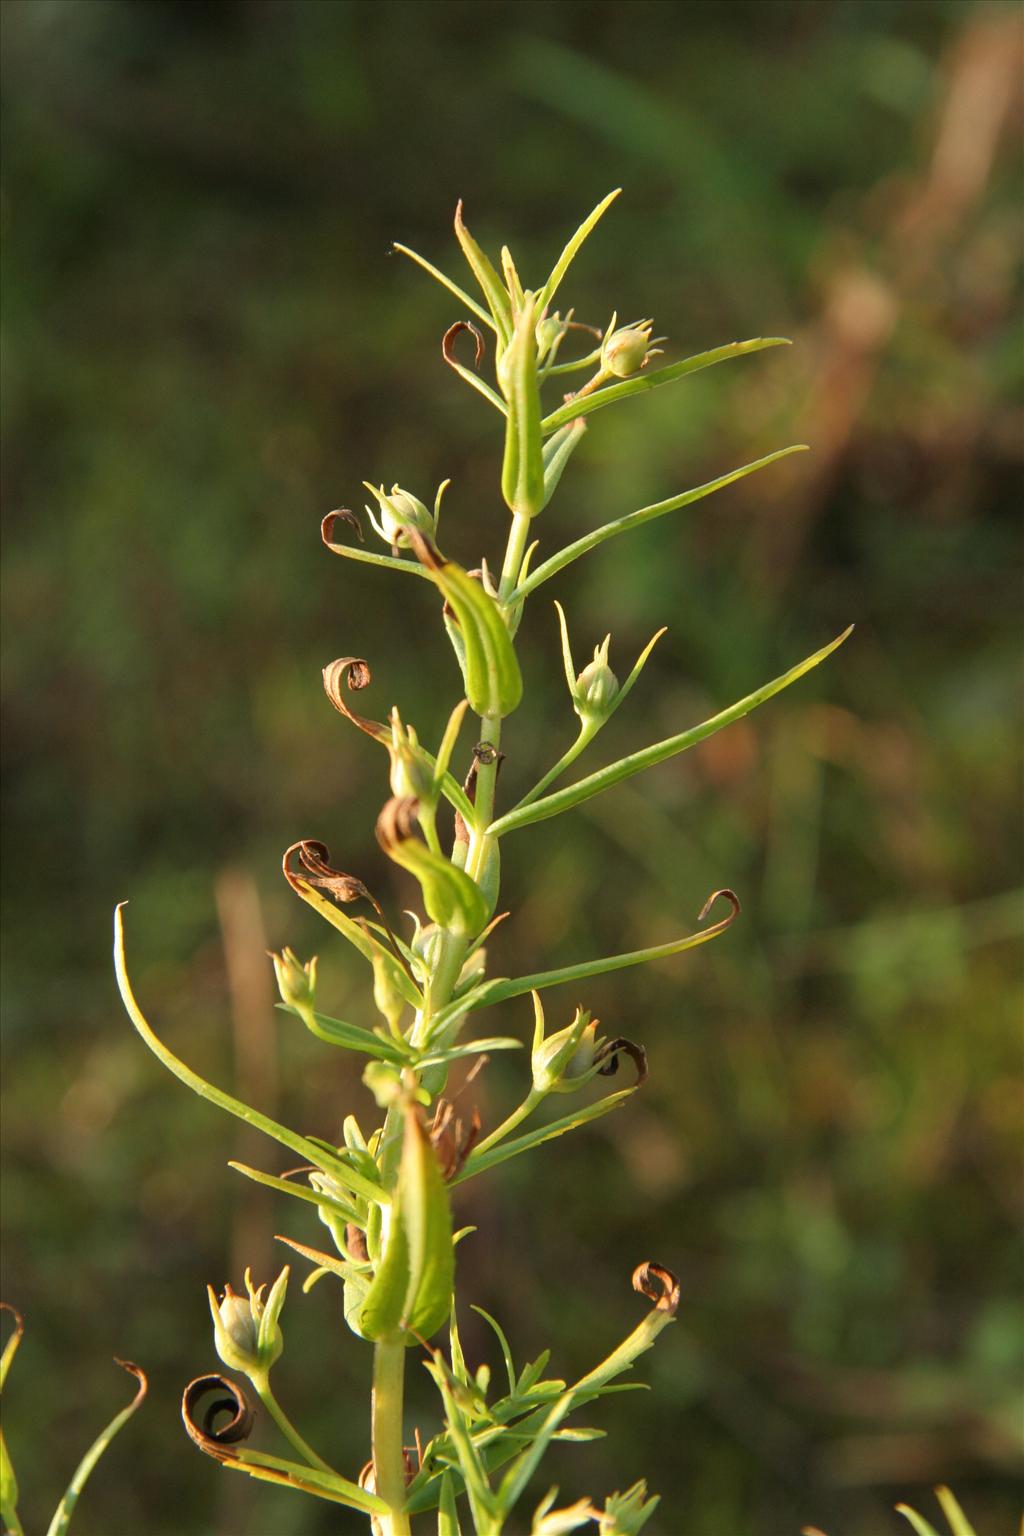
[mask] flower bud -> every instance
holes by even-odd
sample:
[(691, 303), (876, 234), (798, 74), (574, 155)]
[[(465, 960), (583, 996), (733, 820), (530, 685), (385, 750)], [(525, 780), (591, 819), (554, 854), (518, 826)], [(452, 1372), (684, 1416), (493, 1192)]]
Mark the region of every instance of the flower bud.
[(609, 710), (619, 690), (618, 680), (608, 663), (608, 652), (611, 638), (609, 634), (600, 645), (595, 648), (593, 661), (581, 671), (576, 680), (574, 695), (574, 703), (579, 714), (603, 715)]
[(390, 718), (390, 741), (386, 742), (391, 760), (390, 783), (393, 795), (397, 797), (412, 797), (429, 805), (436, 801), (437, 793), (432, 765), (420, 746), (414, 726), (403, 726), (398, 710), (393, 708)]
[(605, 339), (602, 346), (601, 365), (603, 371), (622, 379), (632, 376), (645, 367), (651, 356), (657, 355), (651, 347), (652, 321), (646, 320), (612, 331)]
[(214, 1326), (215, 1347), (222, 1362), (231, 1369), (239, 1370), (252, 1378), (265, 1377), (283, 1349), (283, 1338), (278, 1320), (286, 1295), (289, 1267), (285, 1266), (275, 1282), (265, 1303), (263, 1299), (264, 1286), (254, 1289), (249, 1268), (245, 1273), (246, 1297), (238, 1296), (228, 1283), (219, 1304), (212, 1287), (206, 1287)]
[(374, 977), (373, 988), (374, 1001), (378, 1010), (387, 1021), (393, 1032), (398, 1032), (398, 1025), (406, 1005), (406, 1000), (395, 976), (399, 965), (390, 955), (376, 949), (372, 953), (373, 973)]
[(312, 1013), (315, 1005), (317, 956), (305, 964), (300, 963), (292, 950), (286, 947), (280, 955), (271, 954), (280, 995), (283, 1002), (304, 1017)]
[(546, 1039), (543, 1034), (543, 1013), (535, 993), (536, 1024), (531, 1061), (534, 1091), (541, 1094), (553, 1092), (574, 1092), (593, 1077), (597, 1070), (594, 1061), (598, 1020), (592, 1020), (588, 1011), (579, 1008), (570, 1025)]
[(559, 313), (555, 313), (541, 320), (537, 325), (536, 330), (538, 361), (543, 361), (550, 351), (561, 339), (567, 328), (567, 322), (562, 319)]
[(382, 486), (377, 488), (364, 481), (365, 486), (377, 500), (380, 513), (379, 523), (370, 508), (366, 509), (372, 525), (381, 538), (392, 547), (409, 547), (405, 531), (411, 527), (423, 533), (433, 534), (435, 526), (435, 518), (419, 499), (394, 484), (390, 494), (385, 493)]

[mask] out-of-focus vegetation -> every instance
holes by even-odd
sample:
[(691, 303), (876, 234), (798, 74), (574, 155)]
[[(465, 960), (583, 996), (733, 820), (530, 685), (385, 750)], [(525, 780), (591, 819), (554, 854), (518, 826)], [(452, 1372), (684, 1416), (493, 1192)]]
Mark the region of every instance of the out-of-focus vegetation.
[[(513, 915), (492, 943), (492, 971), (508, 975), (683, 932), (716, 884), (738, 889), (745, 916), (724, 941), (690, 956), (590, 984), (581, 1000), (648, 1048), (653, 1076), (629, 1110), (465, 1193), (462, 1291), (500, 1316), (521, 1355), (558, 1334), (560, 1374), (580, 1372), (631, 1324), (630, 1268), (653, 1255), (683, 1277), (681, 1321), (649, 1363), (655, 1391), (611, 1399), (599, 1415), (611, 1438), (552, 1456), (564, 1498), (622, 1488), (644, 1473), (663, 1496), (656, 1536), (781, 1536), (812, 1523), (837, 1536), (880, 1536), (938, 1480), (954, 1484), (983, 1536), (1012, 1531), (1020, 1467), (1020, 856), (1015, 763), (1021, 421), (1011, 393), (1019, 380), (1019, 11), (943, 0), (687, 3), (239, 3), (7, 0), (5, 157), (6, 713), (4, 1295), (28, 1316), (6, 1424), (28, 1527), (39, 1528), (64, 1483), (69, 1456), (118, 1404), (114, 1352), (150, 1371), (150, 1400), (98, 1469), (76, 1518), (81, 1536), (284, 1536), (360, 1528), (281, 1491), (244, 1488), (193, 1453), (177, 1418), (182, 1384), (214, 1361), (204, 1284), (277, 1272), (277, 1230), (317, 1241), (276, 1198), (226, 1170), (229, 1156), (279, 1169), (274, 1155), (159, 1073), (119, 1011), (109, 962), (110, 908), (128, 896), (134, 979), (147, 1009), (183, 1057), (301, 1129), (329, 1135), (370, 1102), (354, 1068), (272, 1013), (268, 946), (318, 950), (327, 1011), (364, 1017), (363, 975), (283, 885), (277, 860), (297, 836), (316, 836), (400, 908), (411, 896), (372, 842), (383, 759), (329, 710), (318, 669), (338, 653), (370, 658), (378, 710), (430, 694), (420, 729), (436, 735), (457, 688), (428, 593), (334, 560), (319, 544), (318, 519), (374, 478), (424, 496), (447, 474), (446, 549), (469, 566), (504, 543), (492, 416), (442, 364), (437, 343), (459, 306), (387, 248), (396, 237), (451, 266), (450, 212), (463, 195), (477, 236), (512, 229), (520, 270), (540, 272), (581, 216), (614, 184), (627, 189), (578, 262), (569, 298), (586, 321), (653, 312), (674, 357), (749, 334), (792, 334), (796, 347), (733, 363), (593, 419), (542, 549), (794, 440), (814, 449), (591, 556), (554, 584), (582, 645), (611, 629), (620, 666), (662, 621), (671, 627), (597, 761), (702, 718), (857, 620), (857, 635), (820, 674), (677, 763), (508, 841), (505, 880)], [(311, 1439), (354, 1469), (366, 1458), (368, 1363), (324, 1287), (289, 1300), (278, 1390)], [(547, 597), (528, 616), (525, 658), (540, 713), (509, 728), (505, 805), (572, 739)], [(486, 1123), (510, 1105), (519, 1062), (495, 1061), (473, 1089)], [(467, 1315), (470, 1356), (492, 1346)], [(518, 1003), (494, 1029), (527, 1031)]]

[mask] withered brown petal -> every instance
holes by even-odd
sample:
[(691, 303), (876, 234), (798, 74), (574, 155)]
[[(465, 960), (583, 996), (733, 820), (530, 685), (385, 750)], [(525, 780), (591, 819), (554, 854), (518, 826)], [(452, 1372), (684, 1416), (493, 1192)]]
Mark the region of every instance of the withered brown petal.
[(360, 543), (365, 542), (362, 526), (358, 516), (349, 508), (337, 508), (326, 514), (321, 523), (321, 536), (323, 541), (328, 547), (332, 547), (332, 540), (330, 536), (333, 531), (333, 519), (340, 519), (354, 530)]
[(485, 354), (485, 345), (482, 333), (471, 323), (465, 320), (458, 320), (446, 331), (442, 340), (442, 352), (444, 359), (450, 366), (457, 367), (454, 351), (455, 339), (463, 332), (467, 332), (473, 336), (475, 343), (474, 367), (478, 370)]
[(613, 1040), (604, 1042), (595, 1054), (595, 1063), (600, 1062), (599, 1075), (610, 1076), (615, 1075), (618, 1071), (620, 1055), (627, 1055), (632, 1061), (636, 1070), (638, 1087), (644, 1083), (648, 1076), (648, 1066), (646, 1052), (642, 1046), (624, 1037), (618, 1037)]
[(672, 1314), (676, 1312), (680, 1297), (680, 1283), (673, 1273), (663, 1266), (653, 1261), (645, 1261), (636, 1268), (632, 1277), (633, 1288), (653, 1301), (657, 1309)]
[(323, 683), (326, 694), (335, 709), (372, 738), (385, 743), (390, 740), (390, 731), (384, 724), (361, 716), (351, 709), (345, 698), (343, 684), (351, 691), (358, 691), (368, 686), (371, 681), (371, 673), (367, 662), (363, 658), (343, 657), (335, 660), (323, 668)]
[(333, 868), (330, 863), (330, 851), (326, 844), (318, 840), (302, 839), (290, 845), (283, 857), (282, 866), (286, 879), (294, 886), (298, 874), (289, 867), (290, 857), (297, 852), (308, 883), (323, 890), (343, 903), (365, 898), (376, 908), (377, 904), (364, 883), (355, 877)]
[[(189, 1436), (202, 1451), (220, 1461), (231, 1460), (231, 1453), (224, 1448), (247, 1439), (252, 1430), (255, 1417), (254, 1409), (239, 1386), (229, 1378), (218, 1373), (211, 1373), (194, 1379), (184, 1389), (181, 1408), (182, 1418)], [(217, 1427), (216, 1419), (225, 1412), (232, 1414), (228, 1421)]]

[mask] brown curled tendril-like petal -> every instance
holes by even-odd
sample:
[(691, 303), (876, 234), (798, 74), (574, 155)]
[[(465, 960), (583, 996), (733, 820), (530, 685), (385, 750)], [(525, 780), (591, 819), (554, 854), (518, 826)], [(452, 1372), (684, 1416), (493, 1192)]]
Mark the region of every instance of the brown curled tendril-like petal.
[[(391, 927), (379, 903), (361, 880), (331, 867), (329, 848), (320, 840), (304, 839), (291, 845), (283, 856), (282, 867), (285, 877), (297, 894), (302, 894), (300, 880), (322, 890), (342, 903), (363, 899), (370, 903), (386, 933), (396, 959), (406, 973), (412, 978), (411, 967), (403, 954)], [(296, 850), (304, 872), (301, 876), (289, 867), (289, 861)]]
[(698, 921), (702, 922), (708, 914), (716, 901), (720, 898), (725, 899), (730, 905), (732, 909), (728, 916), (721, 920), (706, 932), (705, 938), (726, 930), (733, 923), (740, 913), (741, 905), (738, 896), (731, 888), (721, 888), (711, 893), (698, 914)]
[(327, 513), (321, 522), (321, 536), (323, 541), (328, 548), (333, 548), (334, 544), (330, 536), (333, 531), (334, 519), (339, 519), (354, 530), (360, 543), (365, 542), (362, 526), (358, 516), (349, 508), (338, 508)]
[(387, 852), (397, 844), (408, 840), (414, 836), (418, 818), (419, 800), (414, 796), (402, 796), (389, 799), (381, 810), (376, 823), (376, 837), (383, 850)]
[(610, 1076), (617, 1074), (621, 1055), (627, 1055), (633, 1063), (636, 1070), (637, 1078), (636, 1087), (642, 1086), (648, 1077), (648, 1066), (646, 1052), (642, 1046), (624, 1037), (618, 1037), (613, 1040), (603, 1042), (595, 1053), (594, 1064), (601, 1063), (598, 1069), (599, 1075)]
[(633, 1288), (653, 1301), (657, 1310), (674, 1315), (677, 1309), (680, 1297), (680, 1283), (673, 1273), (663, 1266), (653, 1261), (645, 1261), (636, 1268), (632, 1277)]
[(352, 692), (360, 691), (371, 683), (371, 670), (364, 658), (344, 657), (332, 661), (322, 672), (325, 692), (334, 708), (362, 731), (374, 739), (383, 743), (390, 741), (390, 731), (383, 723), (371, 720), (356, 713), (346, 702), (343, 684)]
[(293, 888), (298, 889), (296, 882), (300, 875), (289, 867), (289, 861), (296, 852), (303, 869), (306, 883), (323, 890), (342, 903), (347, 903), (360, 899), (368, 900), (376, 911), (380, 911), (378, 904), (363, 882), (355, 877), (333, 868), (330, 863), (330, 851), (326, 844), (318, 840), (302, 839), (290, 845), (283, 857), (282, 866), (285, 877)]
[[(204, 1453), (222, 1462), (234, 1459), (227, 1448), (247, 1439), (252, 1430), (255, 1417), (254, 1409), (239, 1386), (229, 1378), (219, 1373), (212, 1373), (194, 1379), (186, 1387), (183, 1394), (181, 1410), (183, 1422), (191, 1439)], [(231, 1418), (218, 1426), (216, 1420), (225, 1413), (230, 1413)]]
[(478, 370), (485, 354), (485, 343), (481, 332), (471, 323), (465, 320), (459, 320), (449, 327), (442, 339), (442, 354), (445, 362), (456, 369), (460, 366), (455, 358), (454, 351), (455, 340), (461, 332), (467, 332), (474, 337), (475, 347), (474, 367)]

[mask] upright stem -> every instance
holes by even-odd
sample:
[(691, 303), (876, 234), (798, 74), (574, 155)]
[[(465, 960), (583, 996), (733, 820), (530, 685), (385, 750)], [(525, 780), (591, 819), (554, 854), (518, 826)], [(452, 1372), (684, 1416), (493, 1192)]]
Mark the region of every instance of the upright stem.
[(379, 1518), (382, 1536), (410, 1536), (410, 1522), (405, 1510), (405, 1470), (403, 1452), (403, 1401), (405, 1354), (405, 1345), (378, 1342), (374, 1348), (372, 1411), (373, 1462), (376, 1493), (390, 1506), (390, 1516)]

